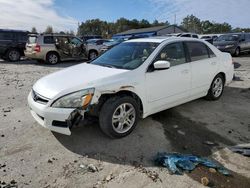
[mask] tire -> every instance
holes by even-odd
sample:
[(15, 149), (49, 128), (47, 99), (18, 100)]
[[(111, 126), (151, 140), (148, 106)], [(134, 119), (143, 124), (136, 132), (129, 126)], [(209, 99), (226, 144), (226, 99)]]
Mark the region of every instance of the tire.
[(11, 62), (15, 62), (20, 60), (21, 54), (19, 50), (17, 49), (12, 49), (8, 50), (8, 51), (6, 55), (7, 59)]
[[(100, 112), (99, 117), (99, 122), (101, 130), (108, 136), (112, 138), (121, 138), (126, 136), (130, 134), (133, 130), (137, 124), (139, 117), (139, 109), (138, 104), (134, 98), (127, 96), (117, 96), (107, 100), (104, 104)], [(120, 113), (122, 113), (125, 112), (124, 116)], [(125, 111), (121, 110), (125, 108)]]
[(222, 74), (218, 74), (214, 79), (215, 80), (213, 80), (207, 95), (205, 98), (208, 100), (212, 100), (214, 101), (219, 99), (222, 95), (224, 90), (225, 80)]
[(97, 58), (98, 57), (98, 53), (95, 51), (90, 51), (88, 58), (89, 60), (93, 60)]
[(235, 51), (234, 56), (237, 57), (240, 55), (240, 48), (238, 46)]
[(46, 63), (51, 64), (53, 65), (58, 63), (60, 60), (59, 55), (57, 53), (53, 52), (49, 52), (46, 56)]

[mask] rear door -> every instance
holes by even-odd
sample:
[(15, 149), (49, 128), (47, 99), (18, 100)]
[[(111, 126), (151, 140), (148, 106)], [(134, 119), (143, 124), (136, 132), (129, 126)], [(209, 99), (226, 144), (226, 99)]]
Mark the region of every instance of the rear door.
[(218, 64), (217, 59), (215, 55), (212, 51), (205, 43), (197, 41), (192, 41), (188, 42), (185, 42), (186, 47), (191, 63), (192, 80), (191, 95), (195, 96), (208, 91), (216, 73), (218, 68)]
[(9, 32), (2, 31), (4, 32), (0, 32), (0, 55), (4, 55), (4, 54), (9, 47), (11, 47), (13, 38), (13, 33)]

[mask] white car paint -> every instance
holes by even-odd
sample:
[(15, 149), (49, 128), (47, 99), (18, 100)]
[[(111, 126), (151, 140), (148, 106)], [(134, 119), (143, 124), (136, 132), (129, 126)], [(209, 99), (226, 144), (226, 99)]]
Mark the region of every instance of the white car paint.
[[(90, 88), (95, 88), (95, 92), (90, 105), (97, 104), (102, 94), (112, 94), (124, 90), (130, 91), (134, 93), (141, 99), (143, 107), (143, 112), (142, 117), (144, 118), (152, 114), (175, 106), (207, 95), (208, 91), (213, 80), (216, 75), (221, 72), (225, 73), (226, 77), (226, 85), (232, 81), (234, 71), (231, 54), (221, 52), (211, 44), (201, 40), (188, 38), (164, 37), (156, 37), (154, 38), (147, 38), (131, 40), (126, 42), (152, 42), (159, 43), (159, 45), (143, 64), (134, 70), (127, 70), (104, 67), (85, 63), (71, 67), (49, 75), (39, 80), (33, 87), (34, 91), (45, 98), (49, 101), (46, 105), (40, 104), (34, 101), (32, 97), (32, 91), (28, 97), (28, 101), (33, 117), (43, 126), (53, 131), (68, 135), (71, 134), (69, 129), (52, 126), (52, 120), (65, 121), (74, 109), (52, 108), (51, 104), (59, 98), (67, 94), (77, 91)], [(169, 43), (180, 41), (199, 41), (205, 43), (214, 53), (216, 57), (200, 61), (188, 63), (172, 67), (166, 70), (147, 72), (148, 68), (160, 50)]]

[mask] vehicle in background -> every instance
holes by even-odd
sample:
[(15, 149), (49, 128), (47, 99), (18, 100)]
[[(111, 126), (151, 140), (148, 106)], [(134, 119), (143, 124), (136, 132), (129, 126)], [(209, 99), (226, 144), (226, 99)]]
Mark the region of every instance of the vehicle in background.
[(18, 61), (20, 60), (21, 56), (24, 56), (25, 45), (28, 38), (28, 31), (14, 30), (12, 30), (0, 29), (0, 57), (2, 58), (13, 62)]
[(199, 38), (197, 34), (193, 33), (181, 33), (176, 36), (178, 37), (184, 37), (195, 38)]
[(44, 61), (50, 64), (55, 64), (59, 62), (59, 61), (74, 60), (78, 60), (85, 59), (87, 58), (86, 53), (86, 48), (84, 42), (80, 39), (76, 37), (70, 35), (52, 34), (42, 34), (36, 35), (32, 34), (31, 36), (30, 34), (26, 45), (25, 56), (31, 59), (40, 60), (40, 61)]
[(102, 39), (102, 36), (100, 35), (88, 35), (80, 37), (85, 43), (87, 40), (94, 39)]
[(33, 87), (28, 97), (28, 101), (32, 116), (41, 125), (53, 131), (68, 135), (71, 135), (71, 129), (80, 122), (88, 120), (88, 118), (98, 118), (101, 130), (107, 135), (113, 138), (121, 138), (131, 133), (135, 127), (140, 118), (145, 118), (153, 114), (176, 106), (205, 96), (209, 100), (218, 100), (223, 94), (224, 86), (228, 84), (232, 81), (234, 72), (234, 67), (232, 58), (230, 54), (222, 52), (208, 42), (199, 39), (175, 37), (155, 37), (153, 38), (148, 38), (129, 40), (118, 45), (97, 58), (90, 63), (83, 63), (51, 74), (37, 81)]
[(220, 35), (216, 41), (214, 41), (214, 45), (220, 50), (224, 52), (227, 52), (235, 56), (239, 56), (241, 52), (249, 52), (250, 50), (250, 33), (234, 33), (230, 34)]
[(212, 44), (213, 44), (214, 41), (217, 40), (218, 36), (216, 35), (203, 35), (199, 38), (206, 41)]
[(89, 60), (92, 60), (99, 56), (101, 53), (101, 49), (104, 45), (102, 44), (108, 42), (111, 40), (105, 39), (90, 39), (86, 41), (86, 44), (87, 56)]
[(101, 49), (101, 53), (103, 53), (107, 51), (117, 45), (129, 39), (121, 38), (114, 38), (112, 39), (108, 42), (103, 43), (103, 47)]

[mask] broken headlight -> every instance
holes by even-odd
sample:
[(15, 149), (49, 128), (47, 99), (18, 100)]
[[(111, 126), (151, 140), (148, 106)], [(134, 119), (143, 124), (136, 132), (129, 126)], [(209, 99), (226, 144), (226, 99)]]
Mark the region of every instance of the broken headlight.
[(81, 108), (86, 109), (90, 103), (94, 94), (94, 88), (89, 89), (83, 90), (69, 94), (58, 99), (52, 104), (52, 107), (57, 108)]

